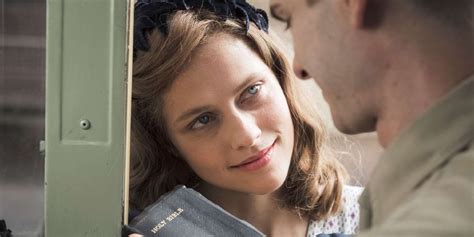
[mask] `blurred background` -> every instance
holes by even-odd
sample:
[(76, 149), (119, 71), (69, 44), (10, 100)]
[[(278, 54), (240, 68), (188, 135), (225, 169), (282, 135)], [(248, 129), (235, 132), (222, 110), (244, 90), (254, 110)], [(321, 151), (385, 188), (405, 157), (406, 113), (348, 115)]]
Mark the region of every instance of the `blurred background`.
[(43, 221), (43, 205), (44, 161), (40, 154), (40, 142), (44, 136), (44, 130), (45, 66), (46, 0), (0, 0), (0, 218), (5, 220), (8, 228), (13, 231), (14, 236), (41, 236)]
[[(40, 152), (40, 141), (44, 139), (45, 63), (46, 0), (0, 0), (0, 220), (4, 219), (15, 236), (42, 236), (42, 232), (44, 216), (43, 206), (44, 200), (44, 160)], [(331, 143), (336, 155), (347, 167), (353, 178), (351, 183), (361, 185), (365, 183), (381, 151), (374, 133), (351, 136), (341, 135), (333, 126), (329, 109), (322, 97), (319, 89), (312, 80), (298, 81), (298, 88), (311, 100), (311, 109), (315, 109), (326, 123)], [(284, 29), (284, 25), (270, 18), (270, 28), (280, 36), (291, 61), (292, 55), (291, 35)], [(268, 0), (252, 0), (253, 5), (268, 11)]]

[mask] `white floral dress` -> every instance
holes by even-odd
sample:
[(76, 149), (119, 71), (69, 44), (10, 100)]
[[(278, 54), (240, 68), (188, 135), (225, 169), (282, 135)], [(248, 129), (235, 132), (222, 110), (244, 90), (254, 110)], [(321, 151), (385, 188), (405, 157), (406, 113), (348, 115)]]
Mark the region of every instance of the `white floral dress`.
[(310, 221), (308, 228), (307, 237), (339, 236), (343, 236), (352, 235), (356, 234), (358, 230), (359, 218), (359, 207), (358, 200), (364, 188), (355, 186), (351, 186), (345, 185), (343, 191), (343, 207), (338, 215), (332, 216), (327, 219), (318, 221)]

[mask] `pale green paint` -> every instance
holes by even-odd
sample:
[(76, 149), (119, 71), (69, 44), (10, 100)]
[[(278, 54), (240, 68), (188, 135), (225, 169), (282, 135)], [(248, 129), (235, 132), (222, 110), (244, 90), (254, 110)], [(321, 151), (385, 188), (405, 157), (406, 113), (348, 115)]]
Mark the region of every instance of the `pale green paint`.
[[(48, 0), (47, 29), (47, 69), (46, 92), (46, 161), (45, 194), (45, 232), (47, 237), (82, 236), (119, 236), (122, 218), (125, 123), (126, 36), (127, 0)], [(81, 119), (88, 119), (91, 123), (90, 130), (83, 130), (80, 126)]]

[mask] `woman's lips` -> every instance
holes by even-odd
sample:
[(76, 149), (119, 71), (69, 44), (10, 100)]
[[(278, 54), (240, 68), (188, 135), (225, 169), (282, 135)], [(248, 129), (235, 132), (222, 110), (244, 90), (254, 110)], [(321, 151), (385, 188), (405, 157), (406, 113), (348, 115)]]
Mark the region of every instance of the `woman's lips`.
[(244, 170), (251, 171), (259, 169), (263, 167), (269, 163), (271, 159), (271, 154), (273, 150), (275, 143), (275, 141), (273, 144), (266, 148), (260, 151), (255, 155), (250, 157), (239, 164), (231, 167), (231, 168), (235, 168)]

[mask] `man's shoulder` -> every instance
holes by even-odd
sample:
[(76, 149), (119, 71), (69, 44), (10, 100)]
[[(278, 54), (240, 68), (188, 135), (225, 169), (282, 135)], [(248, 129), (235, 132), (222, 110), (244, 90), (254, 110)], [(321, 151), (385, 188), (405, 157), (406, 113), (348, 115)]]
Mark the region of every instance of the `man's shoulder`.
[(474, 176), (473, 168), (474, 160), (474, 138), (469, 143), (460, 149), (455, 152), (451, 154), (452, 158), (446, 165), (444, 168), (448, 174), (459, 175), (467, 175), (473, 178)]
[(383, 223), (364, 233), (360, 236), (401, 236), (405, 234), (416, 236), (430, 236), (434, 235), (449, 236), (474, 236), (474, 226), (471, 224), (474, 219), (474, 148), (473, 143), (453, 154), (451, 158), (436, 170), (409, 195), (387, 218)]
[[(418, 215), (423, 216), (428, 219), (418, 219), (426, 221), (431, 219), (436, 222), (436, 218), (440, 218), (438, 221), (445, 220), (444, 224), (450, 223), (456, 221), (463, 222), (461, 219), (471, 223), (474, 218), (474, 152), (474, 148), (472, 144), (453, 154), (452, 158), (442, 165), (429, 176), (420, 186), (416, 188), (407, 200), (405, 206), (403, 203), (399, 209), (405, 210), (407, 214)], [(441, 221), (437, 224), (443, 224)]]

